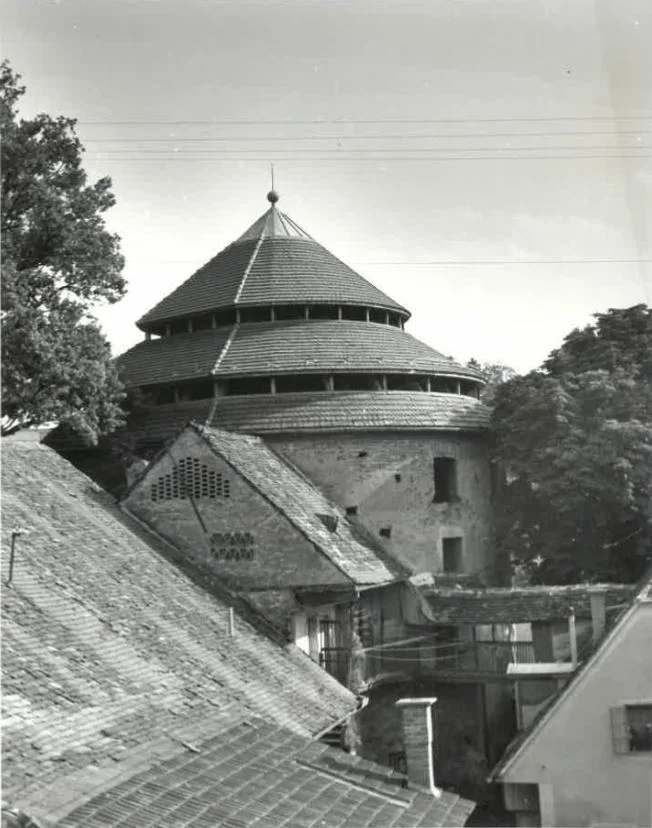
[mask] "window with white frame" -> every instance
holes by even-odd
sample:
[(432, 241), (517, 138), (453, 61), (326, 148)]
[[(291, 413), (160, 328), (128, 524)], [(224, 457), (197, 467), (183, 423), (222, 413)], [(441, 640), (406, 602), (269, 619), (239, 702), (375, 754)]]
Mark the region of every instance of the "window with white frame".
[(621, 754), (638, 753), (652, 753), (652, 701), (627, 703), (611, 708), (611, 720), (614, 751)]

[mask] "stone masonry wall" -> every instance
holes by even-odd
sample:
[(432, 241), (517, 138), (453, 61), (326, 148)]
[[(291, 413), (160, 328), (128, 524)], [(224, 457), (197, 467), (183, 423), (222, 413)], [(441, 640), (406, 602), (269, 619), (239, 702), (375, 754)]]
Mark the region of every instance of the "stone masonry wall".
[[(126, 498), (125, 507), (167, 539), (235, 586), (243, 589), (260, 587), (284, 589), (290, 587), (349, 583), (344, 575), (335, 567), (279, 512), (230, 466), (210, 451), (202, 439), (195, 432), (187, 431), (147, 472)], [(174, 495), (172, 476), (174, 470), (185, 458), (198, 459), (201, 473), (222, 492), (221, 496), (194, 498), (194, 504), (189, 498), (165, 497), (165, 488)], [(159, 497), (158, 488), (161, 478), (164, 497)], [(152, 486), (157, 490), (156, 499), (152, 499)]]
[[(492, 573), (491, 475), (486, 444), (481, 435), (447, 433), (417, 434), (340, 434), (307, 436), (269, 437), (266, 441), (308, 475), (328, 496), (344, 507), (357, 507), (359, 519), (380, 537), (391, 551), (416, 571), (443, 571), (442, 540), (446, 537), (463, 536), (463, 568), (464, 572)], [(459, 500), (451, 503), (434, 503), (434, 457), (451, 457), (457, 460), (457, 489)], [(391, 538), (383, 538), (379, 531), (391, 527)]]

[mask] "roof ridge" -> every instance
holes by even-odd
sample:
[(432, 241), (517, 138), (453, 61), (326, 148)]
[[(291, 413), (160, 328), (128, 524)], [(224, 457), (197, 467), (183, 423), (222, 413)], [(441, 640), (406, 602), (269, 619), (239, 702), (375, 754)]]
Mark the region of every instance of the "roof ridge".
[[(300, 480), (316, 494), (345, 521), (346, 517), (343, 507), (333, 501), (308, 477), (299, 470), (298, 474), (294, 466), (270, 447), (262, 438), (203, 426), (193, 423), (193, 427), (203, 438), (213, 453), (218, 455), (241, 476), (290, 523), (308, 540), (329, 563), (342, 573), (349, 582), (357, 584), (355, 577), (331, 556), (319, 538), (315, 540), (296, 518), (275, 501), (256, 481), (252, 480), (246, 469), (236, 467), (232, 461), (210, 441), (211, 432), (223, 433), (235, 441), (246, 439), (251, 445), (256, 445), (280, 464), (284, 465), (292, 474), (297, 474)], [(383, 555), (378, 554), (378, 550), (361, 541), (351, 532), (352, 541), (366, 550), (393, 576), (393, 580), (382, 583), (393, 583), (401, 579), (396, 570), (401, 566), (391, 557), (393, 566), (389, 566)]]
[(239, 286), (232, 304), (237, 305), (241, 295), (248, 276), (251, 270), (265, 238), (264, 234), (262, 234), (255, 246), (249, 261), (245, 269)]
[(216, 360), (215, 364), (211, 370), (211, 374), (215, 374), (219, 368), (224, 358), (225, 358), (238, 331), (240, 323), (236, 322), (233, 326), (221, 351)]

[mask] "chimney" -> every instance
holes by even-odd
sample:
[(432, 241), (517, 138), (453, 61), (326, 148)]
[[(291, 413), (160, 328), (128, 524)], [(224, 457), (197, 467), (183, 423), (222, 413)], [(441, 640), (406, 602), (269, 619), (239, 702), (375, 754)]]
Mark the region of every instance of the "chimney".
[(595, 645), (604, 632), (606, 624), (606, 594), (607, 588), (604, 586), (589, 587), (590, 607), (592, 630), (592, 641)]
[(427, 792), (436, 797), (441, 797), (441, 791), (436, 788), (434, 781), (433, 736), (432, 707), (436, 701), (435, 697), (429, 698), (409, 698), (397, 700), (396, 705), (402, 710), (403, 724), (403, 733), (406, 757), (408, 782), (410, 787)]

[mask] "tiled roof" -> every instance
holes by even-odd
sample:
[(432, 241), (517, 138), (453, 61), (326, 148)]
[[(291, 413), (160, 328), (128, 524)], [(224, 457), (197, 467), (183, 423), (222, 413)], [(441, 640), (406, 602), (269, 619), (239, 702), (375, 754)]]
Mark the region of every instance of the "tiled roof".
[(342, 304), (375, 307), (399, 312), (406, 317), (410, 315), (405, 309), (309, 237), (286, 237), (265, 238), (261, 240), (248, 239), (229, 245), (143, 316), (137, 324), (144, 326), (154, 323), (235, 306), (286, 304)]
[(230, 245), (196, 271), (193, 275), (160, 301), (139, 320), (139, 325), (207, 312), (222, 307), (228, 307), (234, 304), (238, 289), (256, 246), (255, 240)]
[[(342, 509), (328, 500), (299, 470), (292, 467), (257, 437), (192, 426), (201, 434), (215, 453), (224, 459), (234, 468), (271, 503), (334, 564), (357, 585), (364, 585), (388, 583), (408, 574), (401, 565), (378, 547), (373, 549), (359, 540), (359, 534), (354, 533)], [(323, 522), (319, 515), (326, 515), (335, 519), (335, 527), (333, 532)]]
[(401, 786), (393, 772), (314, 742), (310, 738), (352, 711), (355, 697), (292, 645), (283, 646), (257, 631), (254, 611), (236, 612), (231, 632), (226, 591), (214, 594), (197, 585), (170, 560), (171, 550), (117, 509), (114, 500), (53, 451), (35, 442), (3, 444), (3, 548), (9, 550), (14, 529), (28, 530), (16, 539), (13, 579), (8, 586), (8, 554), (2, 560), (3, 798), (41, 825), (62, 828), (164, 828), (307, 828), (311, 826), (462, 826), (474, 804), (446, 792), (438, 799)]
[(301, 320), (288, 322), (246, 323), (234, 327), (180, 334), (139, 343), (117, 359), (126, 385), (144, 385), (167, 381), (213, 376), (219, 377), (306, 373), (383, 373), (402, 374), (423, 373), (460, 376), (482, 381), (478, 372), (458, 364), (398, 328), (379, 324), (346, 320)]
[(467, 589), (445, 589), (421, 588), (430, 608), (430, 616), (438, 624), (502, 624), (554, 620), (567, 618), (573, 610), (577, 617), (589, 618), (591, 614), (589, 590), (597, 587), (605, 590), (607, 608), (613, 606), (620, 607), (631, 600), (636, 590), (635, 584), (611, 584), (599, 585), (582, 584), (569, 586), (509, 588)]
[[(398, 391), (394, 392), (327, 392), (308, 394), (244, 395), (219, 398), (216, 405), (212, 399), (149, 407), (128, 422), (128, 430), (137, 439), (149, 444), (155, 444), (173, 437), (190, 419), (205, 423), (211, 415), (210, 424), (216, 428), (265, 436), (282, 433), (321, 433), (393, 431), (456, 431), (482, 432), (488, 428), (490, 410), (477, 400), (465, 396)], [(61, 449), (76, 448), (60, 443), (56, 443)]]
[(237, 239), (236, 243), (253, 240), (257, 241), (266, 238), (302, 238), (312, 240), (311, 236), (307, 233), (288, 216), (280, 211), (273, 205), (258, 219)]
[(306, 737), (323, 729), (355, 707), (354, 697), (293, 645), (280, 645), (258, 631), (258, 617), (252, 608), (246, 615), (236, 611), (234, 635), (229, 635), (229, 605), (243, 606), (222, 591), (221, 598), (194, 583), (167, 558), (170, 551), (119, 511), (112, 498), (57, 454), (38, 442), (3, 444), (2, 549), (9, 550), (11, 530), (22, 528), (30, 532), (17, 538), (13, 581), (7, 588), (8, 554), (2, 556), (3, 795), (22, 808), (45, 787), (90, 764), (112, 765), (186, 720), (199, 721), (225, 709), (239, 715), (257, 715)]
[(209, 378), (228, 340), (231, 328), (218, 328), (186, 333), (138, 343), (126, 352), (118, 357), (116, 361), (123, 381), (127, 387), (205, 378)]
[(450, 374), (482, 379), (478, 372), (459, 365), (400, 329), (386, 325), (346, 320), (300, 320), (288, 322), (253, 323), (240, 325), (217, 371), (218, 376), (276, 373), (321, 373), (329, 371), (359, 373), (419, 373)]
[(245, 280), (237, 304), (244, 305), (299, 303), (361, 305), (398, 311), (407, 316), (407, 310), (377, 288), (315, 241), (306, 239), (270, 239), (262, 242)]
[[(389, 828), (393, 826), (463, 826), (475, 804), (445, 791), (439, 799), (400, 786), (400, 778), (387, 769), (316, 743), (311, 743), (260, 719), (251, 719), (225, 728), (224, 732), (197, 744), (197, 753), (184, 752), (163, 760), (88, 802), (59, 823), (59, 828), (91, 828), (131, 824), (140, 826), (145, 824), (178, 828), (214, 828), (219, 825), (234, 828), (309, 828), (313, 826), (363, 828)], [(134, 817), (135, 811), (150, 822), (121, 822)]]

